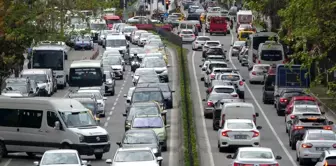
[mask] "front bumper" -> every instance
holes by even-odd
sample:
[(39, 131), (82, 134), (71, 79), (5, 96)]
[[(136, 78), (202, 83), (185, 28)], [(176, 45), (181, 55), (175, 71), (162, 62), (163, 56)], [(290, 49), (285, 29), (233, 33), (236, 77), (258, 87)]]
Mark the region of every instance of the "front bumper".
[(90, 45), (80, 45), (76, 44), (74, 47), (74, 49), (92, 49), (92, 46)]
[(107, 143), (101, 144), (75, 144), (71, 146), (78, 151), (80, 155), (92, 155), (97, 154), (106, 153), (110, 151), (110, 144), (108, 141)]

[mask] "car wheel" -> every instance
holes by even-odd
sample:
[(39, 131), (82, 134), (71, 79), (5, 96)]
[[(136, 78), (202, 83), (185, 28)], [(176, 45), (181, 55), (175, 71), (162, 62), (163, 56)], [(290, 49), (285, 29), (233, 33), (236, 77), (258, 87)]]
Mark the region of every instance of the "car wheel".
[(239, 96), (240, 99), (245, 99), (244, 94), (245, 93), (241, 93)]
[(111, 93), (111, 96), (114, 96), (115, 94), (115, 87), (113, 87), (113, 89)]
[(295, 138), (294, 139), (291, 143), (291, 148), (292, 150), (296, 150), (296, 142), (297, 142)]
[(120, 78), (120, 80), (123, 80), (123, 75), (121, 75)]
[(27, 152), (25, 153), (29, 156), (28, 157), (32, 158), (36, 157), (36, 154), (31, 152)]

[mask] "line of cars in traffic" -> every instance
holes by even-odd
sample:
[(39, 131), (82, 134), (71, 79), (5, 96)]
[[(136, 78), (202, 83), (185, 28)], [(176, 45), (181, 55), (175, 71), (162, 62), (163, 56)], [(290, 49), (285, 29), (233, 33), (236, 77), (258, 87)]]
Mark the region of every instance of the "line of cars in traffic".
[[(256, 28), (251, 25), (245, 23), (252, 20), (252, 11), (241, 11), (237, 12), (237, 29), (236, 29), (238, 41), (232, 42), (232, 56), (237, 57), (242, 66), (246, 66), (249, 71), (249, 82), (252, 84), (259, 83), (263, 83), (263, 102), (266, 104), (273, 104), (279, 116), (285, 115), (285, 129), (289, 137), (289, 146), (296, 151), (296, 158), (300, 165), (315, 164), (318, 166), (335, 164), (335, 158), (336, 137), (333, 131), (333, 123), (326, 118), (322, 109), (317, 99), (306, 92), (310, 82), (309, 77), (304, 75), (309, 71), (298, 65), (292, 65), (290, 70), (284, 63), (288, 61), (283, 47), (278, 41), (279, 37), (275, 34), (270, 32), (256, 32)], [(248, 103), (244, 102), (244, 93), (245, 79), (239, 74), (238, 70), (228, 67), (226, 57), (225, 51), (210, 51), (216, 47), (220, 50), (221, 45), (220, 41), (213, 41), (209, 36), (197, 36), (192, 43), (192, 49), (195, 51), (202, 49), (202, 57), (203, 64), (200, 65), (204, 75), (201, 79), (206, 87), (206, 99), (204, 99), (204, 114), (205, 118), (210, 118), (213, 122), (213, 129), (217, 130), (218, 146), (219, 151), (222, 152), (232, 147), (243, 147), (238, 149), (234, 155), (228, 155), (227, 158), (233, 159), (231, 165), (280, 165), (276, 160), (282, 159), (280, 156), (275, 156), (270, 148), (262, 147), (260, 140), (262, 127), (257, 125), (257, 118), (259, 115), (252, 103)]]

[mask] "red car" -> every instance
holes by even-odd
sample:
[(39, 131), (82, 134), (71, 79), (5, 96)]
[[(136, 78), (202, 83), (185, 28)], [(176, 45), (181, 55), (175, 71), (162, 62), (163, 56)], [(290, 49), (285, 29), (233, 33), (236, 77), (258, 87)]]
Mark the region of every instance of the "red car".
[(296, 105), (319, 105), (319, 106), (321, 105), (317, 100), (315, 97), (309, 96), (296, 96), (292, 98), (288, 104), (285, 111), (285, 114), (291, 114), (292, 110), (295, 104)]

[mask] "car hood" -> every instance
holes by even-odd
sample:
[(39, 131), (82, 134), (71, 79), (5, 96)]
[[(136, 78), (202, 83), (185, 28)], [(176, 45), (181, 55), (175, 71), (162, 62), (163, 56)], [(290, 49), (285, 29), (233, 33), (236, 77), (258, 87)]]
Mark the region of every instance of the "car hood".
[(129, 166), (133, 165), (140, 166), (154, 166), (159, 165), (154, 161), (137, 161), (135, 162), (113, 162), (112, 166)]
[(121, 70), (123, 68), (122, 65), (111, 65), (112, 70), (113, 69), (117, 69)]
[(91, 136), (106, 135), (107, 133), (108, 132), (104, 129), (98, 126), (90, 126), (88, 127), (84, 127), (68, 128), (68, 129), (76, 133), (81, 134), (85, 136)]

